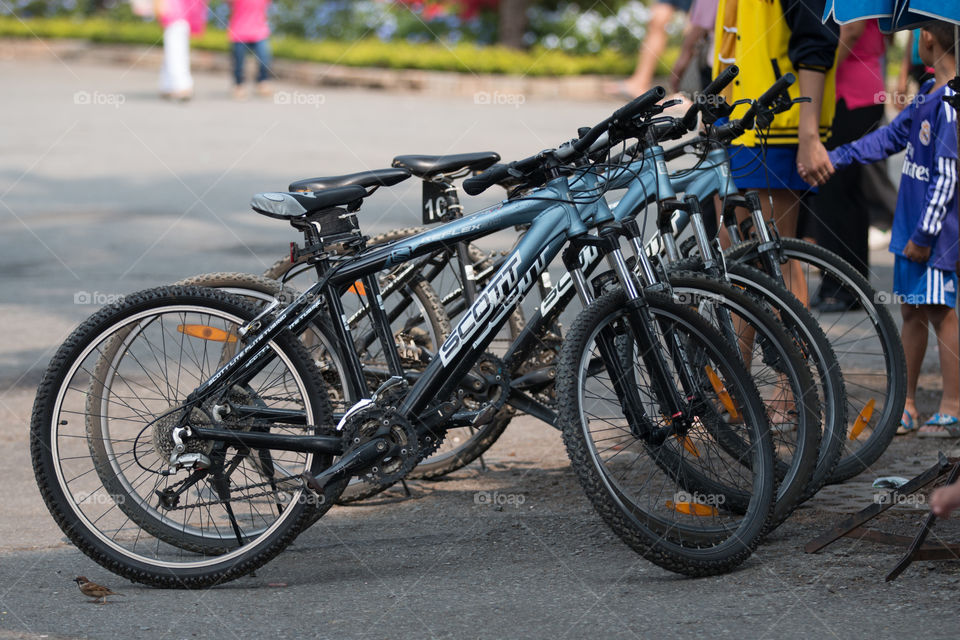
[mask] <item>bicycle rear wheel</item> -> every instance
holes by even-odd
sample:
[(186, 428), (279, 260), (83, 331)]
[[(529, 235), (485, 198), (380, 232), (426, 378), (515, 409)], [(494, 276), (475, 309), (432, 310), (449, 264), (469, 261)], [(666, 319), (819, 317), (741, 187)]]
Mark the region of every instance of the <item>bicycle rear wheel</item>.
[[(132, 580), (163, 587), (202, 587), (238, 577), (264, 564), (288, 545), (307, 523), (330, 508), (345, 483), (332, 484), (322, 496), (314, 496), (304, 486), (300, 473), (316, 473), (332, 464), (332, 457), (190, 440), (186, 452), (200, 458), (195, 469), (164, 475), (173, 447), (172, 432), (188, 394), (217, 370), (238, 340), (238, 328), (256, 314), (254, 308), (227, 294), (203, 288), (166, 287), (133, 294), (89, 318), (68, 338), (51, 361), (38, 390), (31, 425), (31, 453), (38, 486), (52, 516), (75, 545), (102, 566)], [(226, 384), (218, 395), (190, 410), (189, 422), (200, 425), (222, 424), (235, 430), (307, 435), (333, 425), (323, 380), (294, 336), (283, 334), (269, 344), (270, 353), (264, 367), (251, 378)], [(215, 404), (264, 408), (292, 416), (265, 423), (255, 418), (224, 419)]]
[[(756, 389), (738, 357), (710, 325), (691, 310), (664, 297), (648, 295), (649, 310), (658, 328), (660, 348), (686, 398), (685, 411), (693, 420), (658, 443), (629, 423), (614, 384), (631, 383), (638, 394), (646, 423), (658, 429), (678, 429), (664, 413), (653, 389), (655, 382), (644, 368), (626, 311), (627, 301), (622, 291), (614, 290), (600, 297), (577, 317), (569, 332), (561, 354), (558, 376), (559, 419), (568, 453), (581, 484), (598, 513), (621, 538), (645, 558), (669, 570), (697, 577), (727, 572), (743, 562), (759, 542), (772, 511), (776, 492), (773, 449), (764, 408)], [(733, 456), (720, 439), (739, 443), (739, 451)], [(682, 381), (691, 373), (693, 380), (690, 389)], [(616, 355), (605, 353), (616, 343)], [(702, 493), (709, 486), (713, 493)]]

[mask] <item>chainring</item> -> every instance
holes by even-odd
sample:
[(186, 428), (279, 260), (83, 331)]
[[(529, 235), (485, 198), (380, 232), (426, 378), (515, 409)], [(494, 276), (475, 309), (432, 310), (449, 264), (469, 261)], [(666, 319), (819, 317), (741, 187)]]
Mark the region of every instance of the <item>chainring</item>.
[(391, 452), (359, 477), (376, 486), (388, 486), (398, 481), (407, 475), (421, 459), (419, 441), (416, 431), (410, 423), (394, 409), (381, 406), (378, 404), (366, 406), (347, 419), (342, 429), (342, 433), (346, 444), (344, 456), (366, 443), (376, 438), (383, 437), (391, 444)]

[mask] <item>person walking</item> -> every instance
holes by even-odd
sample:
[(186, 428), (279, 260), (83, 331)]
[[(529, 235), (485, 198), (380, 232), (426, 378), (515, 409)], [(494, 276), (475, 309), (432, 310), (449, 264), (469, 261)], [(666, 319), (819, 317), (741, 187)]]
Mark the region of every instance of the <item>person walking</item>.
[(270, 32), (267, 16), (270, 0), (231, 0), (231, 14), (228, 30), (232, 50), (234, 81), (233, 97), (238, 100), (246, 100), (247, 94), (245, 84), (244, 64), (247, 52), (251, 52), (259, 64), (256, 79), (256, 94), (267, 98), (273, 94), (269, 82), (271, 75), (271, 54), (268, 40)]
[(154, 0), (154, 13), (163, 28), (163, 61), (159, 80), (161, 97), (182, 101), (192, 99), (194, 86), (190, 68), (190, 37), (202, 34), (205, 29), (207, 5), (205, 0)]

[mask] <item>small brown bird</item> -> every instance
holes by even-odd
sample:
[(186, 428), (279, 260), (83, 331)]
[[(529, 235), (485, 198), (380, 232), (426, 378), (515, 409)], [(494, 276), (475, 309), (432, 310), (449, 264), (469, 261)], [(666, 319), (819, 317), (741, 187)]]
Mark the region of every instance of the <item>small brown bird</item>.
[(106, 596), (118, 596), (123, 594), (115, 593), (108, 588), (90, 581), (85, 576), (79, 576), (73, 580), (77, 583), (82, 594), (94, 599), (92, 602), (98, 602), (102, 605), (107, 603)]

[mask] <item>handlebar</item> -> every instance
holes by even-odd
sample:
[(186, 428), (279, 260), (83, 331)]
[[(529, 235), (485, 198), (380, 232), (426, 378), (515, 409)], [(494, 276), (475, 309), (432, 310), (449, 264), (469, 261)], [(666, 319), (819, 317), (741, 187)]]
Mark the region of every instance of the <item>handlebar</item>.
[(682, 118), (681, 122), (688, 131), (696, 128), (697, 116), (701, 107), (701, 103), (705, 96), (715, 96), (725, 89), (736, 77), (739, 73), (739, 69), (736, 65), (732, 65), (722, 72), (700, 92), (697, 95), (692, 106), (687, 111)]
[(746, 130), (753, 127), (754, 119), (758, 112), (768, 110), (782, 93), (790, 87), (797, 80), (793, 73), (787, 73), (779, 78), (772, 86), (753, 103), (741, 119)]
[(466, 179), (462, 184), (463, 190), (469, 195), (478, 195), (490, 187), (510, 177), (510, 165), (504, 164), (498, 164), (475, 176)]

